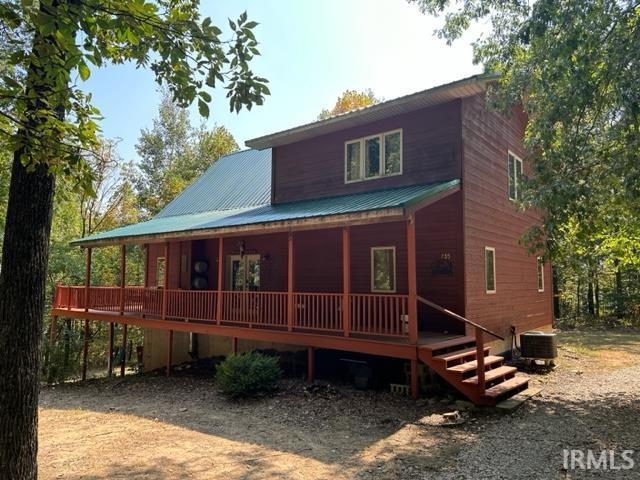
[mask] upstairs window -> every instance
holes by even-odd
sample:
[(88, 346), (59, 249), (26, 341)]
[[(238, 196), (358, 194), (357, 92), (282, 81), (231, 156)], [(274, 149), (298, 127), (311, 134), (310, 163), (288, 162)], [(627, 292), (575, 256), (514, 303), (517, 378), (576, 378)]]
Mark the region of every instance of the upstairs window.
[(508, 155), (508, 189), (509, 199), (514, 201), (522, 199), (521, 184), (521, 180), (523, 171), (522, 164), (522, 160), (511, 152), (509, 150)]
[(402, 173), (402, 130), (397, 130), (358, 139), (352, 140), (345, 143), (345, 183), (384, 177), (385, 176), (397, 175)]
[(395, 283), (395, 247), (392, 246), (388, 247), (371, 247), (371, 288), (372, 292), (395, 292), (396, 288)]
[(496, 293), (495, 263), (495, 248), (489, 247), (485, 247), (485, 283), (486, 293)]
[(542, 257), (537, 257), (537, 286), (538, 292), (544, 292), (544, 261)]

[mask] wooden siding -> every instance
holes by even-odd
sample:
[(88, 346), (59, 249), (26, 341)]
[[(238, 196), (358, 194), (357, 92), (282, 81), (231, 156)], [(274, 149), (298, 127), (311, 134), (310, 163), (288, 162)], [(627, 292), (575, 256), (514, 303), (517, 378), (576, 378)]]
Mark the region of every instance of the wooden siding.
[[(357, 127), (295, 143), (274, 148), (273, 152), (272, 189), (272, 202), (276, 203), (346, 194), (460, 178), (461, 173), (460, 156), (460, 100), (378, 121), (364, 126)], [(383, 178), (344, 184), (344, 142), (349, 140), (403, 128), (403, 174)]]
[[(541, 293), (537, 291), (536, 257), (528, 255), (519, 240), (525, 231), (540, 219), (535, 211), (519, 212), (508, 198), (507, 155), (509, 149), (524, 158), (523, 140), (526, 119), (523, 112), (516, 112), (508, 118), (500, 114), (486, 110), (483, 96), (464, 98), (462, 106), (463, 165), (464, 226), (466, 317), (504, 336), (508, 336), (511, 325), (516, 326), (518, 332), (548, 326), (552, 321), (552, 303), (551, 270), (548, 263), (545, 268), (545, 291)], [(485, 287), (484, 246), (495, 247), (496, 294), (486, 294)]]

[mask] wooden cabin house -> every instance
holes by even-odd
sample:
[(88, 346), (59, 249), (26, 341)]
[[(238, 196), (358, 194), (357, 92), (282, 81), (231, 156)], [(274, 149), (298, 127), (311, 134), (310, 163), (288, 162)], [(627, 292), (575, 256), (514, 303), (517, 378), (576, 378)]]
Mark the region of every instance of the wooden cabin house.
[[(85, 286), (57, 286), (52, 316), (85, 319), (85, 328), (96, 321), (142, 326), (145, 330), (145, 363), (148, 368), (174, 364), (187, 358), (190, 337), (197, 333), (201, 354), (224, 354), (233, 349), (267, 345), (308, 350), (308, 379), (314, 374), (314, 349), (329, 349), (403, 359), (409, 364), (411, 395), (418, 397), (418, 365), (425, 364), (475, 403), (492, 404), (527, 387), (527, 380), (495, 354), (510, 350), (512, 336), (525, 330), (550, 328), (552, 320), (551, 267), (518, 244), (523, 233), (540, 218), (536, 212), (516, 209), (523, 169), (525, 116), (521, 111), (505, 117), (485, 106), (486, 87), (493, 77), (475, 76), (362, 109), (247, 141), (248, 149), (222, 157), (152, 220), (100, 233), (74, 242), (87, 250), (87, 278)], [(145, 285), (92, 286), (91, 281), (91, 249), (120, 244), (122, 272), (126, 270), (126, 245), (143, 244), (146, 254)]]

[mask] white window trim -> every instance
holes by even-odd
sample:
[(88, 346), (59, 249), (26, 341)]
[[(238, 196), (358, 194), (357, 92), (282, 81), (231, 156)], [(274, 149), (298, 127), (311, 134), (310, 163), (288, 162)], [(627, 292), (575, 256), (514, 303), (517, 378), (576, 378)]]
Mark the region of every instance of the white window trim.
[[(349, 140), (344, 142), (344, 180), (345, 184), (360, 182), (395, 176), (403, 174), (403, 129), (398, 129), (387, 131), (376, 134)], [(396, 134), (394, 133), (400, 133), (400, 169), (398, 172), (387, 174), (384, 173), (386, 169), (385, 160), (385, 143), (384, 139), (386, 135)], [(366, 156), (365, 151), (365, 144), (366, 140), (376, 137), (380, 139), (380, 174), (375, 176), (365, 177), (366, 168), (365, 161)], [(347, 146), (353, 143), (360, 143), (360, 173), (359, 178), (349, 180), (348, 175)]]
[(514, 202), (518, 200), (520, 189), (520, 180), (518, 177), (518, 170), (516, 164), (514, 164), (514, 189), (515, 197), (512, 197), (510, 192), (509, 185), (509, 156), (512, 156), (516, 162), (520, 164), (520, 169), (523, 173), (523, 160), (516, 154), (511, 150), (508, 149), (507, 164), (508, 195), (510, 200)]
[[(497, 290), (496, 266), (496, 259), (495, 248), (491, 247), (485, 246), (484, 252), (484, 256), (483, 260), (484, 262), (485, 284), (485, 293), (490, 294), (495, 294)], [(493, 279), (494, 281), (493, 290), (488, 290), (487, 279), (487, 252), (490, 251), (493, 253)]]
[[(397, 289), (396, 280), (396, 270), (397, 266), (396, 259), (396, 246), (377, 246), (375, 247), (371, 247), (370, 252), (370, 257), (371, 269), (370, 267), (371, 292), (376, 293), (395, 293)], [(392, 250), (393, 265), (392, 272), (392, 277), (393, 289), (387, 290), (375, 289), (374, 268), (374, 252), (378, 250)]]
[[(538, 256), (536, 259), (536, 283), (537, 291), (541, 293), (545, 291), (545, 264), (542, 260), (542, 257)], [(542, 285), (541, 289), (538, 285), (538, 272), (540, 272), (540, 277)]]

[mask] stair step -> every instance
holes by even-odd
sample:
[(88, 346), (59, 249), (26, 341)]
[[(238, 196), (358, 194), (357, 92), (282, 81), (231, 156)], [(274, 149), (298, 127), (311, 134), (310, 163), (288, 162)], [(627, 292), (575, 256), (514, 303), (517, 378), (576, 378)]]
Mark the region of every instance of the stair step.
[(441, 350), (455, 347), (472, 343), (476, 341), (475, 337), (469, 336), (462, 336), (451, 339), (421, 346), (422, 348), (426, 348), (432, 351)]
[(486, 390), (483, 397), (494, 399), (503, 396), (511, 391), (519, 389), (528, 384), (529, 378), (525, 376), (518, 376), (511, 379), (507, 380), (492, 387)]
[[(477, 360), (472, 361), (446, 368), (448, 371), (461, 373), (463, 374), (477, 369)], [(503, 361), (505, 357), (499, 356), (486, 356), (484, 361), (486, 367)]]
[[(508, 366), (502, 366), (485, 372), (485, 382), (489, 382), (498, 379), (502, 377), (516, 372), (518, 370), (514, 367)], [(478, 377), (474, 376), (467, 379), (463, 380), (463, 383), (477, 385), (478, 381)]]
[[(470, 348), (458, 351), (450, 352), (432, 357), (438, 360), (442, 360), (448, 363), (454, 361), (462, 359), (469, 356), (475, 356), (476, 352), (476, 347)], [(490, 347), (486, 346), (484, 347), (485, 353), (485, 358), (490, 350)]]

